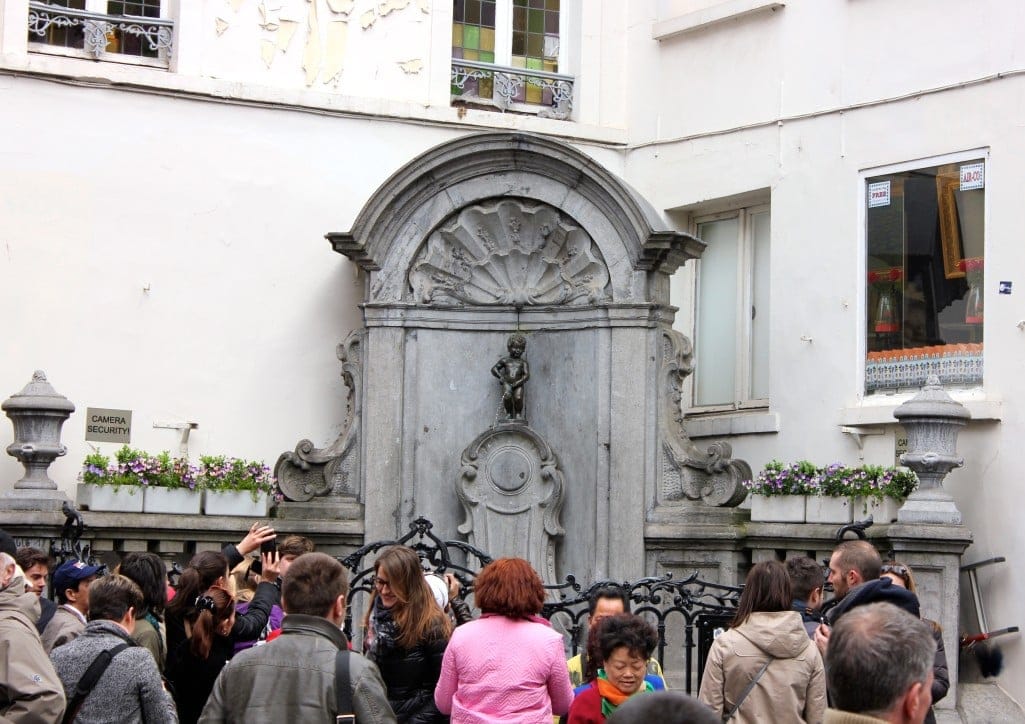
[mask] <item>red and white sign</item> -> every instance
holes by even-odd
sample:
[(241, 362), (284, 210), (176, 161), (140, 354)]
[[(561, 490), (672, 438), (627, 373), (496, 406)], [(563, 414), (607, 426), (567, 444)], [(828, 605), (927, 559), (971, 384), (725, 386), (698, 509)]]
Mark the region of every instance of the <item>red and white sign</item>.
[(868, 184), (868, 207), (871, 208), (891, 205), (891, 185), (889, 180), (885, 181)]
[(963, 164), (960, 168), (960, 190), (964, 191), (984, 188), (985, 183), (984, 172), (984, 163)]

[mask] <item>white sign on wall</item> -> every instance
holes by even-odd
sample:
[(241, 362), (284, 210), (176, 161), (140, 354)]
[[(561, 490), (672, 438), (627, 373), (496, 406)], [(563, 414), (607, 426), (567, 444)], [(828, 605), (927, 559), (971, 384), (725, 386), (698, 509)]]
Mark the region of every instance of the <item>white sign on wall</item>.
[(127, 410), (100, 408), (86, 408), (86, 431), (85, 440), (90, 441), (130, 444), (132, 411)]
[(894, 466), (901, 466), (902, 464), (900, 460), (901, 455), (908, 452), (908, 439), (906, 431), (903, 427), (898, 425), (895, 429), (894, 434), (895, 461)]
[(868, 207), (870, 208), (890, 205), (891, 199), (891, 185), (889, 180), (885, 181), (868, 184)]
[(960, 190), (964, 191), (984, 188), (984, 163), (973, 163), (960, 166)]

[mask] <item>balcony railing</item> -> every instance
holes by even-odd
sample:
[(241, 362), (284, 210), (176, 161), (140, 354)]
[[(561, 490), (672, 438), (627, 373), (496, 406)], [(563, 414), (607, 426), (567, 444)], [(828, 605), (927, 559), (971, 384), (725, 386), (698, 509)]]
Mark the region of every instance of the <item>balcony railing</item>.
[(53, 5), (35, 0), (29, 0), (28, 29), (30, 33), (44, 39), (52, 28), (74, 29), (81, 28), (85, 51), (97, 59), (105, 52), (113, 37), (129, 35), (144, 40), (151, 52), (169, 55), (172, 48), (174, 21), (170, 19), (130, 16), (107, 15)]
[(527, 88), (531, 86), (540, 89), (540, 101), (531, 105), (543, 105), (537, 116), (562, 120), (569, 118), (572, 108), (573, 76), (537, 70), (510, 67), (452, 58), (451, 81), (454, 99), (493, 105), (504, 111), (508, 109), (525, 110), (529, 107)]

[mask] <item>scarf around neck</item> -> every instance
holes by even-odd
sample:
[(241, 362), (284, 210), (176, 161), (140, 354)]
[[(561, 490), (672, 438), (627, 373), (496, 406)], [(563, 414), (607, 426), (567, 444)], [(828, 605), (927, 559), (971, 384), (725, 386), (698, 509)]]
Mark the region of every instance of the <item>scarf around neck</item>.
[(653, 691), (655, 687), (648, 681), (643, 679), (642, 686), (633, 694), (625, 694), (616, 686), (608, 680), (604, 669), (598, 669), (598, 677), (595, 681), (601, 700), (601, 709), (603, 717), (607, 719), (621, 704), (634, 695)]
[(398, 626), (393, 617), (391, 610), (379, 605), (379, 601), (375, 599), (371, 613), (369, 630), (367, 634), (367, 651), (372, 659), (379, 654), (397, 647), (397, 640), (399, 636)]

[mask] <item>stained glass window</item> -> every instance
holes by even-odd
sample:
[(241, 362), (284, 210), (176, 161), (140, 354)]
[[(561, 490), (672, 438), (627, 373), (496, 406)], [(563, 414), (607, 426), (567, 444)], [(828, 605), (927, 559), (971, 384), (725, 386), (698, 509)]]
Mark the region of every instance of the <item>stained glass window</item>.
[[(495, 63), (496, 35), (496, 0), (454, 0), (453, 17), (452, 58), (490, 63)], [(481, 79), (468, 79), (464, 91), (482, 98), (493, 98), (493, 81), (490, 77)]]
[[(463, 60), (538, 71), (559, 72), (560, 33), (560, 0), (453, 0), (453, 23), (452, 56), (454, 60)], [(494, 95), (493, 78), (469, 78), (462, 88), (453, 86), (453, 95), (493, 99)], [(552, 91), (526, 82), (510, 100), (521, 103), (553, 105)]]

